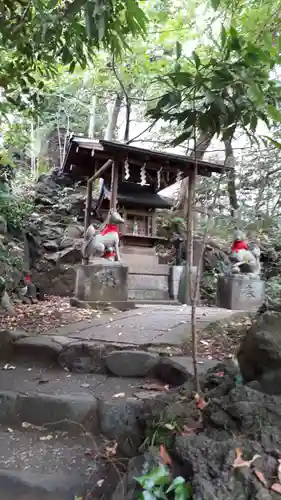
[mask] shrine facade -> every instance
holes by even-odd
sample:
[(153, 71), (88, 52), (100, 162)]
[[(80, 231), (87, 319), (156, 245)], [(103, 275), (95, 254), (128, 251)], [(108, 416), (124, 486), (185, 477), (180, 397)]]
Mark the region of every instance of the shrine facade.
[[(139, 148), (113, 141), (102, 140), (98, 141), (88, 139), (78, 136), (73, 136), (70, 141), (62, 170), (76, 181), (85, 181), (87, 185), (87, 192), (85, 214), (85, 231), (91, 222), (91, 213), (104, 220), (109, 209), (117, 210), (125, 221), (121, 228), (121, 239), (120, 252), (123, 260), (129, 268), (129, 298), (136, 300), (169, 300), (169, 265), (159, 264), (155, 249), (156, 243), (162, 239), (157, 234), (157, 209), (169, 209), (173, 203), (159, 195), (160, 191), (192, 174), (196, 170), (197, 175), (211, 176), (213, 172), (222, 173), (223, 166), (210, 163), (184, 156), (157, 152)], [(93, 182), (96, 178), (100, 178), (100, 187), (98, 195), (93, 200), (92, 187)]]

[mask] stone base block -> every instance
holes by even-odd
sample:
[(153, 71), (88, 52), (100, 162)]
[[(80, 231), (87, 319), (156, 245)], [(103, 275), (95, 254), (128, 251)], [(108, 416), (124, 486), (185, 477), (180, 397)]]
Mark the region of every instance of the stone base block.
[(174, 266), (170, 266), (169, 270), (168, 281), (169, 296), (171, 300), (176, 300), (178, 299), (179, 291), (180, 281), (184, 268), (184, 266), (180, 265), (176, 265)]
[(112, 262), (105, 259), (100, 259), (96, 262), (94, 261), (89, 265), (80, 264), (77, 269), (75, 292), (75, 296), (78, 300), (91, 303), (96, 302), (108, 303), (119, 302), (126, 302), (128, 298), (128, 267), (118, 262)]
[[(189, 305), (191, 304), (190, 297), (190, 288), (188, 282), (187, 271), (186, 266), (182, 266), (182, 270), (179, 281), (178, 296), (178, 300), (180, 303)], [(197, 271), (197, 267), (193, 266), (192, 266), (191, 270), (192, 290), (194, 290), (196, 283)], [(197, 300), (199, 300), (199, 293), (198, 291)]]
[(261, 306), (264, 301), (265, 287), (265, 282), (258, 277), (252, 275), (242, 274), (237, 275), (225, 276), (219, 276), (217, 284), (217, 298), (216, 302), (218, 307), (234, 310), (248, 310), (246, 311), (256, 310)]
[(126, 311), (135, 308), (135, 302), (131, 301), (132, 300), (122, 301), (114, 301), (110, 302), (106, 301), (82, 301), (78, 299), (74, 297), (70, 299), (70, 305), (78, 308), (85, 309), (104, 310), (112, 308), (122, 311)]

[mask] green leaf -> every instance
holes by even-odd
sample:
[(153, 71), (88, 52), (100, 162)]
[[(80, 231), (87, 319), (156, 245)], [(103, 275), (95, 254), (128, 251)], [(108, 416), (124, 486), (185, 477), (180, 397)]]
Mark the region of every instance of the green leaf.
[(268, 136), (263, 136), (264, 138), (265, 139), (274, 145), (277, 149), (281, 150), (281, 143)]
[(140, 500), (157, 500), (157, 497), (153, 494), (155, 493), (150, 492), (145, 490), (146, 491), (141, 492), (141, 493), (139, 497)]
[(169, 471), (167, 467), (163, 465), (159, 465), (161, 466), (155, 468), (149, 473), (140, 477), (136, 477), (134, 478), (143, 488), (151, 491), (154, 486), (160, 486), (158, 485), (168, 484), (169, 480)]
[(211, 0), (211, 4), (213, 9), (216, 10), (217, 10), (220, 5), (220, 0)]
[(227, 37), (226, 31), (224, 26), (222, 24), (221, 29), (220, 36), (221, 40), (221, 44), (222, 48), (224, 48), (226, 43)]
[(172, 431), (175, 430), (176, 426), (170, 423), (166, 423), (164, 426), (165, 428)]
[(199, 56), (198, 55), (194, 50), (192, 53), (192, 57), (195, 63), (196, 69), (200, 69), (199, 68), (201, 64), (201, 61)]
[(250, 128), (252, 132), (255, 132), (257, 127), (258, 120), (256, 115), (254, 114), (251, 119), (250, 124)]
[(176, 44), (176, 57), (177, 61), (181, 56), (182, 52), (182, 47), (181, 43), (177, 41)]
[(186, 85), (184, 86), (190, 87), (192, 83), (192, 77), (191, 73), (185, 72), (173, 72), (175, 73), (171, 73), (167, 76), (173, 81), (174, 84)]
[(255, 101), (259, 104), (263, 104), (264, 102), (264, 94), (259, 86), (254, 82), (253, 83), (249, 88), (248, 87), (247, 93), (251, 100)]
[(171, 143), (174, 147), (179, 145), (183, 143), (185, 140), (190, 139), (190, 138), (192, 135), (192, 129), (188, 129), (190, 130), (187, 130), (181, 134), (176, 138)]
[(281, 114), (280, 110), (278, 110), (275, 106), (271, 105), (269, 105), (267, 109), (268, 109), (268, 113), (270, 117), (273, 121), (281, 123)]
[(181, 476), (179, 476), (174, 479), (169, 487), (166, 492), (167, 493), (168, 493), (174, 490), (177, 486), (185, 484), (185, 479)]
[(77, 63), (73, 60), (70, 65), (69, 68), (69, 72), (72, 73), (74, 72), (76, 64)]

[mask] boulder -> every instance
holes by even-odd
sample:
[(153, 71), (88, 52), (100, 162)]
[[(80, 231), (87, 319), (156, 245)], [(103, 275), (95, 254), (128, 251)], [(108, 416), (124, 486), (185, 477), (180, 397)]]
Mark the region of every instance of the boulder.
[(42, 174), (39, 178), (35, 188), (35, 197), (37, 201), (41, 201), (42, 203), (42, 199), (46, 199), (48, 201), (58, 194), (59, 189), (60, 189), (56, 182), (54, 180), (51, 175), (46, 174)]
[(155, 368), (159, 360), (159, 355), (145, 351), (135, 350), (124, 350), (122, 351), (114, 351), (109, 354), (106, 358), (106, 363), (109, 371), (115, 375), (122, 377), (144, 377)]
[(58, 250), (59, 248), (59, 247), (55, 240), (48, 240), (43, 243), (44, 248), (48, 251), (54, 252)]
[(143, 441), (143, 436), (139, 421), (141, 415), (143, 410), (143, 402), (140, 400), (129, 398), (126, 400), (109, 400), (105, 399), (100, 401), (99, 410), (99, 418), (101, 430), (101, 433), (109, 439), (116, 440), (118, 443), (118, 450), (125, 455), (131, 457), (136, 454)]
[(83, 236), (84, 230), (83, 226), (82, 226), (78, 224), (71, 224), (67, 226), (64, 232), (64, 237), (69, 238), (75, 239), (80, 238)]
[(58, 361), (63, 368), (75, 373), (93, 373), (106, 374), (107, 372), (105, 362), (105, 349), (104, 345), (98, 345), (90, 342), (86, 342), (76, 341), (78, 342), (73, 342), (68, 346), (63, 349), (59, 356)]
[(58, 265), (63, 264), (76, 264), (81, 261), (82, 255), (81, 257), (81, 252), (78, 248), (74, 247), (69, 247), (54, 253), (45, 256), (46, 259)]
[(267, 372), (273, 371), (281, 369), (281, 314), (270, 312), (266, 312), (258, 318), (258, 319), (247, 332), (240, 346), (239, 351), (237, 356), (239, 361), (240, 369), (245, 381), (258, 380)]

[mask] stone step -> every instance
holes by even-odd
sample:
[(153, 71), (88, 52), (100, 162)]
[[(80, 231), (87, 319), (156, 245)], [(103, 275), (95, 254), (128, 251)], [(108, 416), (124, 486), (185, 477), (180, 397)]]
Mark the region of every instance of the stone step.
[(30, 427), (20, 430), (10, 427), (0, 426), (0, 500), (74, 500), (85, 495), (91, 490), (92, 494), (91, 498), (99, 499), (110, 497), (110, 493), (118, 481), (118, 472), (115, 467), (111, 466), (99, 457), (105, 452), (105, 446), (103, 442), (86, 433), (73, 437), (55, 430), (37, 429)]
[(173, 299), (168, 300), (164, 299), (151, 299), (146, 300), (137, 300), (136, 306), (151, 305), (171, 305), (178, 306), (181, 304), (176, 300), (171, 300)]
[[(122, 420), (122, 414), (127, 420), (128, 407), (133, 406), (133, 412), (141, 411), (143, 400), (149, 398), (157, 396), (164, 386), (174, 387), (180, 385), (190, 378), (193, 371), (191, 358), (185, 357), (161, 358), (155, 368), (155, 376), (139, 377), (122, 376), (126, 371), (126, 358), (123, 351), (112, 355), (108, 364), (112, 371), (120, 376), (112, 376), (88, 373), (84, 374), (67, 372), (57, 367), (42, 366), (38, 363), (19, 363), (15, 365), (5, 365), (5, 369), (1, 371), (0, 396), (0, 424), (20, 429), (24, 421), (33, 425), (58, 430), (65, 430), (71, 434), (78, 435), (83, 431), (88, 431), (95, 435), (103, 434), (111, 439), (116, 431), (116, 423), (115, 418), (120, 411), (117, 421)], [(200, 360), (199, 371), (204, 372), (217, 363), (213, 360)], [(151, 384), (157, 384), (157, 389), (150, 389)], [(138, 364), (133, 357), (131, 366)], [(152, 360), (159, 355), (151, 353)]]

